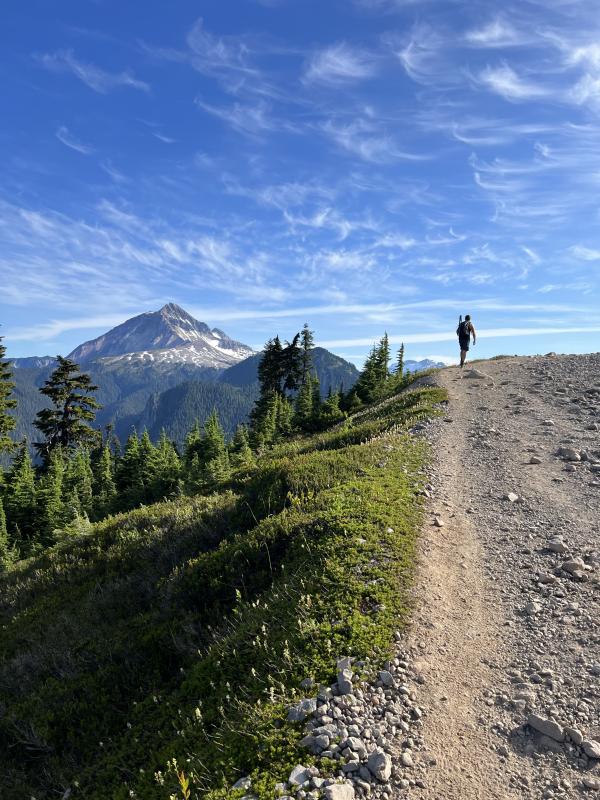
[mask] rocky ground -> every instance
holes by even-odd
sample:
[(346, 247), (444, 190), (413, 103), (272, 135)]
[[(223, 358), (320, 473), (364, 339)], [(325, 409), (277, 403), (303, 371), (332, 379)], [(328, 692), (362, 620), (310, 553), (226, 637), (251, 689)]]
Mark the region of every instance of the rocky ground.
[(282, 796), (347, 800), (358, 797), (458, 800), (521, 798), (575, 798), (600, 796), (600, 382), (600, 355), (552, 356), (502, 359), (477, 363), (474, 369), (443, 369), (436, 379), (449, 390), (450, 402), (444, 417), (414, 432), (431, 440), (437, 458), (427, 487), (429, 515), (422, 538), (413, 627), (408, 638), (399, 636), (397, 657), (383, 666), (369, 683), (359, 680), (360, 664), (340, 662), (338, 683), (290, 710), (290, 719), (305, 721), (306, 748), (336, 762), (337, 781), (319, 777), (332, 770), (298, 766), (280, 790)]

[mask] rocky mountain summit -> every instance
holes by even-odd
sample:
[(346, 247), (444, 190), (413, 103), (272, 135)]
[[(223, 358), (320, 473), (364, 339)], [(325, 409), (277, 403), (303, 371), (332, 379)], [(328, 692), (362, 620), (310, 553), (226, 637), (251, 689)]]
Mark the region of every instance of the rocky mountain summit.
[(130, 319), (97, 338), (81, 344), (68, 355), (79, 364), (110, 357), (113, 361), (119, 359), (139, 363), (189, 363), (203, 367), (224, 368), (240, 361), (253, 354), (252, 348), (232, 339), (220, 329), (212, 328), (197, 320), (175, 303), (168, 303), (158, 311), (144, 313)]

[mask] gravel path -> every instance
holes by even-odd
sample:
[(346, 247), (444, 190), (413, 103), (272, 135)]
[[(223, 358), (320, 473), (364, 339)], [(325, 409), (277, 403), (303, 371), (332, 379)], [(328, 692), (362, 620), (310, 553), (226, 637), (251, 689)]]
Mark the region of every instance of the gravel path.
[(429, 427), (427, 434), (439, 455), (431, 483), (430, 520), (423, 536), (414, 625), (408, 645), (424, 717), (416, 769), (424, 786), (411, 787), (410, 795), (430, 800), (469, 800), (473, 798), (561, 798), (600, 797), (600, 719), (600, 371), (600, 354), (585, 356), (555, 356), (499, 359), (475, 364), (475, 372), (455, 368), (440, 371), (438, 381), (449, 390), (450, 401), (446, 418)]

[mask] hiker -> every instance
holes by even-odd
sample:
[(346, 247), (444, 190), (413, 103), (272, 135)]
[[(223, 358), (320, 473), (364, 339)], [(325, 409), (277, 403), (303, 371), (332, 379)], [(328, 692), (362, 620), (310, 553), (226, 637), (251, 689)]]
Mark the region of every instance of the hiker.
[(471, 321), (471, 317), (467, 314), (464, 319), (460, 321), (457, 329), (457, 333), (459, 340), (460, 352), (460, 367), (463, 368), (470, 345), (471, 334), (473, 339), (473, 345), (476, 345), (476, 331)]

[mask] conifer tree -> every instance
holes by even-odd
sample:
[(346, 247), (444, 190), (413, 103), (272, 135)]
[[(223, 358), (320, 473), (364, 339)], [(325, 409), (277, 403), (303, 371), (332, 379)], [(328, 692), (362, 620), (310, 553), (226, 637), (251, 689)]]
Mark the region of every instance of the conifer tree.
[(107, 441), (100, 450), (98, 457), (94, 463), (93, 468), (93, 494), (92, 515), (94, 519), (99, 520), (107, 516), (114, 509), (115, 505), (117, 491), (114, 476), (114, 462), (112, 452)]
[(36, 496), (37, 505), (38, 528), (35, 538), (35, 544), (50, 544), (54, 539), (54, 531), (62, 526), (65, 520), (65, 510), (63, 500), (63, 486), (65, 469), (63, 453), (59, 446), (50, 451), (48, 465), (46, 470), (39, 480)]
[(65, 468), (63, 492), (63, 501), (66, 508), (74, 509), (75, 516), (88, 516), (92, 513), (93, 491), (93, 475), (89, 451), (84, 448), (79, 448), (66, 463)]
[(202, 452), (201, 456), (202, 478), (204, 484), (208, 487), (228, 478), (230, 474), (230, 468), (229, 457), (225, 442), (224, 434), (218, 418), (217, 413), (215, 409), (204, 424), (204, 435), (202, 441)]
[(0, 497), (0, 572), (7, 569), (12, 560), (11, 555), (11, 549), (9, 543), (6, 518), (2, 501), (2, 497)]
[(144, 493), (144, 486), (141, 466), (140, 441), (137, 432), (133, 430), (126, 442), (123, 454), (117, 468), (117, 475), (118, 501), (119, 509), (123, 510), (136, 507), (143, 501)]
[(378, 345), (374, 346), (366, 360), (362, 371), (355, 385), (354, 389), (360, 400), (367, 403), (372, 402), (384, 396), (389, 376), (389, 367), (390, 353), (388, 337), (386, 333)]
[(14, 429), (16, 422), (15, 418), (7, 412), (16, 407), (16, 400), (11, 396), (15, 383), (11, 380), (12, 372), (9, 362), (5, 361), (6, 349), (2, 342), (3, 337), (0, 337), (0, 454), (5, 451), (11, 451), (15, 445), (9, 434)]
[(321, 405), (320, 417), (321, 427), (327, 427), (337, 423), (346, 418), (345, 412), (340, 407), (341, 396), (339, 392), (330, 393), (326, 400)]
[(155, 500), (160, 500), (164, 498), (169, 497), (176, 493), (180, 478), (181, 466), (180, 458), (174, 445), (168, 438), (164, 429), (162, 429), (156, 449), (156, 470), (154, 492), (153, 490)]
[(247, 428), (243, 425), (239, 425), (237, 428), (229, 448), (230, 454), (230, 461), (233, 467), (245, 467), (254, 464), (254, 457), (249, 442), (249, 438)]
[(312, 424), (318, 426), (319, 422), (322, 402), (321, 397), (320, 382), (316, 372), (312, 378)]
[(95, 419), (95, 412), (100, 406), (93, 395), (97, 388), (86, 373), (81, 373), (78, 365), (69, 359), (57, 355), (58, 365), (39, 392), (50, 399), (53, 406), (39, 410), (34, 424), (44, 437), (43, 441), (35, 443), (35, 447), (47, 466), (51, 452), (59, 446), (65, 453), (76, 447), (94, 443), (98, 435), (89, 424)]
[(7, 525), (10, 538), (19, 548), (25, 541), (29, 541), (34, 537), (36, 516), (36, 494), (35, 473), (29, 452), (29, 448), (25, 439), (21, 444), (18, 452), (7, 475), (7, 482), (5, 490), (5, 511), (7, 518)]
[(301, 345), (301, 370), (302, 386), (310, 377), (312, 366), (312, 350), (314, 347), (314, 335), (307, 323), (305, 323), (300, 335)]
[(405, 351), (404, 347), (404, 343), (402, 343), (398, 351), (396, 371), (397, 376), (402, 379), (404, 372), (404, 355)]
[(295, 413), (294, 422), (296, 426), (302, 430), (309, 430), (313, 417), (313, 387), (312, 378), (309, 372), (304, 379), (296, 398), (295, 405)]
[(143, 488), (141, 502), (147, 504), (153, 502), (158, 465), (158, 456), (157, 451), (149, 436), (147, 429), (144, 429), (139, 446), (139, 469), (141, 481)]

